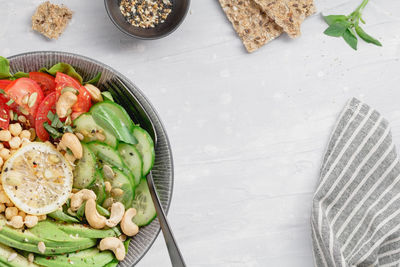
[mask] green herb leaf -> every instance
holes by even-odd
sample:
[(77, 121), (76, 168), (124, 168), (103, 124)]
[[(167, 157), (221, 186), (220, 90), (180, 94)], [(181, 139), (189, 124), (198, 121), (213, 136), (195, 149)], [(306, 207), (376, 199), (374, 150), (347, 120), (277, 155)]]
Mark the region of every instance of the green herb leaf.
[(49, 69), (43, 68), (40, 69), (39, 72), (47, 72), (47, 73), (52, 75), (55, 76), (57, 72), (61, 72), (68, 75), (77, 80), (82, 84), (83, 80), (82, 78), (70, 64), (65, 63), (61, 62), (53, 66)]
[(29, 73), (22, 72), (18, 72), (14, 74), (13, 77), (14, 78), (16, 79), (24, 77), (27, 78), (29, 78)]
[(382, 46), (382, 44), (376, 39), (369, 35), (359, 26), (360, 22), (366, 24), (362, 17), (362, 13), (367, 4), (368, 4), (369, 0), (362, 0), (362, 2), (351, 14), (347, 16), (343, 15), (332, 15), (324, 16), (324, 19), (329, 26), (324, 32), (326, 35), (334, 37), (341, 37), (355, 50), (357, 50), (357, 45), (358, 41), (357, 37), (355, 33), (357, 33), (360, 38), (366, 42), (374, 44), (378, 46)]
[(348, 44), (355, 50), (357, 50), (357, 46), (358, 40), (356, 36), (351, 29), (347, 29), (343, 35), (343, 38), (346, 42)]
[(2, 89), (0, 89), (0, 94), (5, 94), (5, 91)]
[(324, 20), (326, 21), (328, 25), (332, 25), (332, 24), (337, 22), (340, 21), (345, 21), (347, 20), (347, 16), (343, 15), (329, 15), (327, 16), (323, 16)]
[(60, 121), (57, 115), (55, 115), (53, 120), (51, 122), (51, 126), (54, 127), (59, 128), (58, 125)]
[(8, 59), (5, 58), (0, 56), (0, 79), (3, 79), (8, 78), (12, 76), (10, 72), (10, 68)]
[(338, 21), (329, 26), (324, 32), (326, 35), (334, 37), (341, 37), (348, 28), (350, 24), (346, 21)]
[(8, 106), (12, 105), (15, 101), (12, 99), (11, 99), (5, 104)]
[(102, 74), (101, 72), (98, 72), (95, 77), (94, 77), (90, 80), (84, 83), (85, 84), (91, 84), (96, 85), (100, 79)]
[(51, 121), (53, 121), (55, 116), (55, 114), (51, 111), (49, 111), (47, 115), (47, 118)]
[(69, 125), (65, 126), (63, 126), (63, 131), (64, 133), (67, 132), (73, 133), (73, 130), (71, 126)]
[(356, 26), (355, 28), (356, 32), (360, 38), (364, 40), (365, 42), (377, 45), (378, 46), (382, 46), (382, 45), (379, 41), (368, 34), (359, 26)]
[(45, 122), (43, 125), (46, 130), (52, 137), (52, 138), (56, 139), (62, 137), (62, 133), (59, 132), (54, 128), (50, 125), (49, 126), (48, 122)]

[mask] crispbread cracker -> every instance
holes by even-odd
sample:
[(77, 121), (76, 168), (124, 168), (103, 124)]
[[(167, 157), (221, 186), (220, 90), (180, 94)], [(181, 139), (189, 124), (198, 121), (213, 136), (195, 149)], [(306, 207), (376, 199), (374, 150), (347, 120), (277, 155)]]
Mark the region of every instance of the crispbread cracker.
[(60, 36), (67, 26), (69, 21), (72, 17), (73, 12), (66, 7), (62, 5), (51, 4), (48, 0), (40, 5), (37, 9), (35, 13), (32, 17), (32, 29), (39, 32), (45, 36), (50, 39), (56, 39)]
[(237, 32), (248, 52), (253, 52), (278, 36), (283, 32), (282, 28), (275, 23), (272, 19), (267, 16), (253, 0), (219, 0), (220, 3), (229, 20), (232, 24), (236, 32)]
[(307, 16), (309, 16), (315, 12), (315, 8), (313, 0), (254, 0), (268, 16), (274, 20), (277, 24), (283, 28), (283, 29), (290, 37), (295, 38), (301, 34), (300, 29), (301, 24)]

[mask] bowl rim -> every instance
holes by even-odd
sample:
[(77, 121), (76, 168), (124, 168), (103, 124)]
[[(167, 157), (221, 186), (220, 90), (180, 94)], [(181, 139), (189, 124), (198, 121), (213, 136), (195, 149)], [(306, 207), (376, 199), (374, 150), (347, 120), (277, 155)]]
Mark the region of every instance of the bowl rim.
[(163, 38), (171, 34), (176, 31), (183, 22), (185, 19), (189, 10), (191, 4), (191, 0), (185, 0), (183, 1), (187, 1), (188, 4), (186, 9), (182, 17), (178, 23), (168, 31), (164, 34), (158, 35), (151, 37), (144, 37), (133, 34), (127, 31), (120, 26), (111, 15), (109, 6), (107, 0), (104, 0), (104, 3), (106, 11), (108, 16), (112, 22), (120, 31), (129, 36), (137, 39), (144, 40), (155, 40)]
[[(61, 51), (49, 50), (50, 51), (43, 50), (37, 51), (25, 52), (5, 57), (9, 60), (15, 59), (20, 57), (40, 55), (63, 55), (75, 57), (85, 60), (91, 63), (99, 65), (104, 68), (113, 73), (121, 79), (128, 85), (128, 89), (133, 93), (131, 87), (133, 87), (141, 96), (145, 100), (152, 111), (159, 120), (159, 124), (165, 135), (166, 144), (168, 148), (168, 153), (170, 158), (171, 164), (171, 182), (170, 197), (164, 210), (167, 216), (171, 205), (173, 196), (175, 179), (174, 178), (174, 164), (171, 144), (165, 127), (157, 111), (149, 100), (145, 95), (142, 90), (137, 87), (131, 80), (121, 73), (108, 65), (97, 60), (86, 56), (74, 53)], [(148, 246), (132, 265), (133, 266), (140, 262), (142, 258), (146, 255), (157, 239), (160, 233), (161, 229), (159, 224), (156, 234), (149, 244)]]

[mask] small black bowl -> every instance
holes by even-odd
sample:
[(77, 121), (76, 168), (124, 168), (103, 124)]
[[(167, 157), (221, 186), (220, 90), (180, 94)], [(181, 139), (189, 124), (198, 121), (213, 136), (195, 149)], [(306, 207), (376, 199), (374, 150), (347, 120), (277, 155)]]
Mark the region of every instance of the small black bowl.
[(173, 4), (171, 13), (168, 16), (164, 23), (159, 24), (153, 28), (142, 28), (133, 26), (126, 21), (119, 8), (120, 0), (104, 0), (106, 10), (111, 20), (119, 30), (132, 37), (149, 40), (162, 38), (168, 35), (178, 28), (178, 27), (183, 21), (188, 11), (190, 4), (190, 0), (171, 0), (172, 5)]

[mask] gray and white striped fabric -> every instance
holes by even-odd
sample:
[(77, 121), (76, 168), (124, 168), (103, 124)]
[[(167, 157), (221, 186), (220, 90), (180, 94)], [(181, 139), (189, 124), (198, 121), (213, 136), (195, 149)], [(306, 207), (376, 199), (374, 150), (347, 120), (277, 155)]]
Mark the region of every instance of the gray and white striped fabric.
[(400, 166), (398, 157), (392, 138), (388, 122), (375, 110), (356, 99), (352, 99), (346, 106), (339, 118), (328, 145), (321, 169), (319, 183), (314, 195), (311, 222), (315, 266), (400, 266)]

